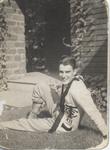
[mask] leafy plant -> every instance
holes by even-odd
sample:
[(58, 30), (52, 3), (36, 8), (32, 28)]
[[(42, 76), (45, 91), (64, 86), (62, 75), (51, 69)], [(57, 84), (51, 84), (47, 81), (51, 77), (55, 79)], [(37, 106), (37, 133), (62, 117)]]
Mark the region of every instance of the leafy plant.
[(82, 40), (83, 42), (85, 35), (86, 37), (86, 33), (91, 29), (89, 28), (94, 28), (93, 22), (94, 24), (94, 19), (91, 15), (90, 17), (90, 21), (87, 21), (87, 18), (89, 14), (90, 12), (91, 14), (92, 8), (91, 6), (85, 9), (85, 7), (88, 3), (88, 0), (87, 1), (81, 0), (76, 0), (78, 1), (73, 0), (71, 6), (72, 4), (71, 9), (71, 44), (67, 44), (65, 41), (66, 38), (64, 36), (63, 40), (63, 44), (66, 46), (71, 48), (71, 54), (76, 60), (79, 65), (80, 65), (80, 61), (82, 56)]
[[(70, 0), (71, 8), (71, 44), (65, 43), (66, 39), (64, 36), (63, 40), (63, 44), (66, 46), (71, 48), (71, 55), (75, 58), (77, 63), (77, 67), (82, 67), (79, 65), (83, 64), (84, 66), (84, 61), (85, 61), (83, 57), (83, 44), (84, 39), (88, 33), (89, 35), (90, 40), (88, 41), (87, 45), (89, 45), (89, 43), (94, 36), (95, 35), (93, 31), (94, 28), (95, 30), (95, 26), (94, 23), (95, 19), (93, 17), (92, 12), (92, 6), (88, 3), (91, 1), (85, 0), (87, 1), (81, 0), (72, 0), (71, 2)], [(91, 89), (91, 93), (94, 101), (100, 111), (106, 111), (107, 107), (107, 89), (106, 79), (105, 77), (96, 75), (95, 77), (91, 76), (86, 79), (87, 87), (89, 87)], [(88, 51), (86, 51), (85, 56), (88, 57), (88, 53), (90, 56), (91, 49)], [(88, 19), (89, 16), (89, 21)], [(83, 61), (82, 59), (83, 58)], [(87, 59), (88, 61), (88, 58)]]
[(96, 75), (94, 76), (86, 75), (84, 76), (85, 82), (91, 93), (92, 99), (93, 97), (94, 102), (99, 110), (102, 111), (107, 111), (107, 84), (105, 80), (106, 77), (103, 75)]
[(2, 90), (6, 90), (8, 86), (7, 85), (6, 70), (6, 48), (5, 37), (7, 36), (8, 28), (7, 23), (5, 19), (5, 17), (4, 4), (2, 3), (0, 3), (0, 91)]

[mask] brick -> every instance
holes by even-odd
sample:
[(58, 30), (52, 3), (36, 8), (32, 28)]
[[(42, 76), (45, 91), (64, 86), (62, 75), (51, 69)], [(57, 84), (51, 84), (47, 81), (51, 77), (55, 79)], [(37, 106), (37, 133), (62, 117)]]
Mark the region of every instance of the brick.
[[(15, 0), (11, 0), (11, 6), (10, 7), (14, 9), (18, 8), (18, 6)], [(8, 6), (10, 5), (8, 4), (7, 2)]]
[(23, 22), (24, 20), (24, 16), (21, 14), (16, 14), (16, 11), (15, 13), (11, 13), (7, 14), (7, 20), (11, 19), (12, 21)]
[(91, 68), (93, 69), (94, 68), (97, 70), (107, 70), (107, 65), (106, 64), (98, 63), (97, 64), (95, 63), (93, 64), (91, 64)]
[(95, 20), (95, 24), (107, 24), (107, 18), (102, 19), (101, 17), (101, 19), (97, 19)]
[[(97, 58), (98, 57), (107, 57), (107, 51), (105, 50), (101, 51), (103, 50), (100, 50), (97, 52), (98, 54)], [(88, 52), (85, 51), (81, 52), (81, 54), (85, 56), (87, 53)], [(91, 57), (94, 56), (94, 51), (89, 52), (92, 54), (90, 55)]]
[[(88, 54), (88, 52), (84, 51), (80, 53), (82, 54), (81, 55), (85, 57), (85, 56), (89, 57)], [(90, 51), (90, 57), (93, 57), (96, 51)]]
[[(82, 45), (83, 50), (92, 49), (93, 49), (94, 52), (94, 50), (98, 51), (99, 48), (100, 50), (100, 46), (96, 45), (90, 46), (92, 45)], [(103, 44), (102, 45), (103, 47)], [(106, 50), (106, 47), (105, 48)]]
[(17, 27), (13, 27), (12, 30), (14, 32), (24, 34), (24, 27), (15, 26)]
[(105, 24), (107, 25), (107, 18), (103, 19), (104, 18), (96, 19), (92, 18), (95, 20), (91, 23), (90, 20), (91, 22), (91, 18), (88, 17), (86, 22), (87, 26), (90, 24), (92, 25)]
[(15, 9), (11, 8), (13, 7), (6, 6), (5, 9), (5, 10), (7, 14), (11, 14), (15, 13)]
[(92, 36), (97, 35), (103, 35), (101, 36), (106, 35), (107, 35), (107, 29), (95, 30), (96, 29), (92, 30), (94, 31), (90, 30), (86, 33), (86, 36), (89, 36), (92, 35), (90, 36), (94, 35)]
[(20, 47), (24, 48), (25, 47), (25, 43), (23, 42), (18, 42), (14, 43), (16, 47)]
[(18, 68), (19, 63), (18, 63), (14, 61), (10, 62), (8, 62), (7, 65), (7, 67), (12, 69), (13, 70), (12, 68)]
[(82, 42), (83, 47), (84, 46), (88, 45), (89, 46), (102, 46), (104, 42), (103, 40), (101, 41), (94, 41), (90, 42), (92, 41), (88, 42)]
[(8, 21), (7, 24), (8, 22), (8, 26), (15, 26), (16, 25), (16, 21), (12, 20), (8, 19), (10, 20), (6, 20)]
[(25, 48), (17, 48), (16, 52), (17, 50), (17, 53), (23, 54), (22, 53), (24, 54), (25, 52)]
[(6, 58), (7, 62), (15, 60), (14, 59), (14, 58), (13, 54), (11, 54), (13, 55), (10, 54), (6, 55)]
[(15, 46), (15, 42), (7, 40), (6, 43), (7, 47), (12, 48), (16, 47)]
[(96, 0), (92, 1), (87, 1), (89, 2), (85, 1), (85, 8), (87, 4), (87, 8), (88, 7), (92, 5), (95, 7), (100, 7), (98, 8), (103, 7), (104, 7), (104, 3), (100, 0)]
[(19, 14), (23, 15), (21, 10), (18, 8), (16, 8), (16, 14), (18, 14), (21, 15)]
[[(92, 15), (103, 14), (101, 13), (107, 14), (106, 10), (103, 6), (99, 8), (95, 7), (97, 8), (92, 7), (92, 9), (88, 11), (88, 15)], [(88, 8), (88, 5), (87, 8), (84, 9), (85, 12)], [(90, 5), (89, 8), (91, 8)]]
[(20, 68), (22, 69), (26, 68), (26, 60), (24, 59), (22, 60), (21, 61), (19, 65)]
[(10, 48), (6, 50), (6, 53), (9, 54), (16, 54), (16, 49), (14, 48), (15, 49), (10, 49)]
[(8, 20), (15, 21), (15, 19), (13, 19), (13, 13), (8, 13), (6, 17), (7, 22)]
[(15, 61), (21, 61), (21, 56), (19, 55), (15, 55)]
[(86, 36), (83, 40), (83, 42), (92, 41), (103, 41), (107, 39), (107, 35), (98, 35), (100, 36), (96, 35), (98, 36), (92, 36), (94, 37), (88, 36)]
[(23, 35), (21, 34), (18, 35), (17, 33), (18, 36), (17, 37), (18, 41), (22, 41), (25, 42), (25, 37), (23, 33)]
[[(91, 15), (90, 17), (90, 15), (86, 18), (87, 26), (90, 24), (93, 26), (94, 25), (102, 24), (106, 24), (107, 26), (107, 17), (103, 18), (100, 16), (100, 18), (96, 18), (98, 17), (96, 16)], [(93, 19), (93, 22), (91, 24), (91, 19)]]
[[(95, 53), (94, 58), (94, 62), (106, 62), (107, 61), (107, 57), (105, 56), (97, 56)], [(90, 59), (94, 57), (92, 56), (87, 54), (87, 55), (80, 57), (83, 59)]]
[(25, 57), (25, 52), (24, 54), (20, 54), (22, 60), (25, 59), (26, 55)]
[(24, 17), (21, 13), (20, 15), (18, 14), (14, 14), (12, 17), (13, 19), (21, 21), (24, 21)]
[(24, 28), (25, 24), (24, 21), (16, 21), (16, 23), (19, 27), (20, 26)]
[(94, 32), (98, 35), (103, 35), (107, 34), (107, 30), (105, 29), (101, 29), (103, 30), (97, 30)]
[[(100, 55), (107, 55), (107, 46), (107, 45), (103, 47), (105, 48), (101, 47), (100, 49), (100, 46), (98, 50), (97, 48), (97, 51), (100, 52)], [(88, 52), (88, 48), (83, 48), (82, 54), (83, 53), (87, 53)], [(96, 51), (96, 49), (95, 49), (91, 47), (90, 51), (92, 52)]]
[(107, 71), (107, 69), (103, 68), (102, 69), (100, 68), (101, 69), (95, 68), (96, 67), (90, 68), (88, 66), (88, 72), (86, 69), (86, 73), (87, 71), (90, 75), (91, 72), (93, 76), (93, 73), (98, 73), (99, 74), (108, 72)]
[(11, 35), (7, 37), (7, 40), (17, 41), (18, 37), (16, 36), (18, 35), (10, 34)]
[(107, 18), (107, 14), (105, 13), (102, 13), (98, 14), (94, 14), (94, 17), (97, 19), (104, 18), (102, 19)]
[(103, 14), (101, 13), (107, 14), (107, 12), (105, 8), (105, 7), (102, 6), (102, 7), (94, 9), (95, 10), (91, 13), (94, 15), (99, 14)]
[(97, 30), (106, 29), (107, 31), (107, 24), (100, 24), (95, 26)]
[(103, 68), (107, 68), (107, 62), (105, 61), (99, 61), (101, 60), (97, 61), (98, 62), (95, 61), (91, 63), (91, 67), (94, 66), (96, 66), (96, 68), (100, 68), (98, 67)]

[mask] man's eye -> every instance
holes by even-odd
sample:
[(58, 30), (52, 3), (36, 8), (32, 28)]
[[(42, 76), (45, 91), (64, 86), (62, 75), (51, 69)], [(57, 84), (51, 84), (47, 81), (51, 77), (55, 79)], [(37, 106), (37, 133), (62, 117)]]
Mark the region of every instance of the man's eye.
[(66, 71), (66, 73), (70, 73), (70, 71)]
[(59, 73), (63, 73), (63, 71), (59, 71)]

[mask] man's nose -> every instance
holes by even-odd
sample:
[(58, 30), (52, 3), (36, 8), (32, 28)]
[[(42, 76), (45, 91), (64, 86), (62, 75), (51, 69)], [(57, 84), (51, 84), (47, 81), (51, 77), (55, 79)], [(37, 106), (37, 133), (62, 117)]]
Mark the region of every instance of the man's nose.
[(63, 72), (62, 77), (65, 78), (66, 76), (65, 72), (64, 74)]

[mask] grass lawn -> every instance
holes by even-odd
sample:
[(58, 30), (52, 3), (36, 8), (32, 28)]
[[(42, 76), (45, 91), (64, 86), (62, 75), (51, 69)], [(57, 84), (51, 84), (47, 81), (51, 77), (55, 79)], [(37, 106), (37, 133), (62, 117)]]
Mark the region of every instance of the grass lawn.
[[(84, 149), (88, 148), (92, 146), (95, 146), (101, 143), (102, 139), (102, 137), (96, 126), (93, 121), (89, 118), (87, 114), (84, 114), (84, 116), (82, 119), (81, 123), (81, 127), (77, 130), (73, 132), (65, 133), (57, 134), (59, 133), (52, 133), (54, 134), (46, 133), (42, 133), (38, 132), (38, 133), (18, 131), (8, 129), (5, 131), (0, 130), (0, 144), (13, 149), (15, 150), (19, 149), (17, 150), (29, 149), (27, 150), (34, 149), (76, 149)], [(6, 109), (0, 119), (0, 121), (10, 120), (17, 119), (23, 117), (25, 117), (27, 113), (32, 108), (30, 107), (23, 107), (25, 108)], [(103, 113), (104, 118), (106, 121), (106, 113)], [(6, 134), (4, 133), (7, 133), (8, 138), (6, 138)]]

